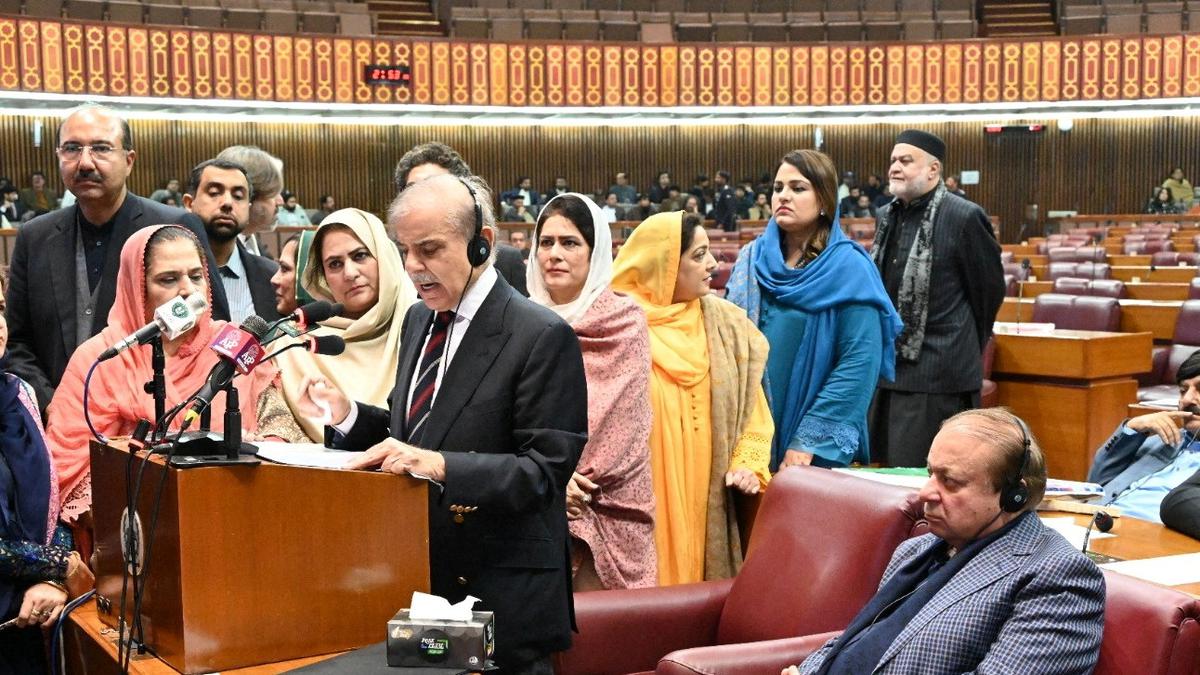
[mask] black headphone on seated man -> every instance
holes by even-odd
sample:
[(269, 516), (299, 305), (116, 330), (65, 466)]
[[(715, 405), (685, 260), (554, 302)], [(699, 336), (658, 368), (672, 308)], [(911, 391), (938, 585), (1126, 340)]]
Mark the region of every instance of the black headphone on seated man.
[(483, 220), (482, 208), (475, 191), (468, 181), (461, 176), (456, 176), (467, 190), (471, 197), (473, 203), (475, 220), (473, 235), (467, 245), (467, 257), (472, 268), (478, 267), (487, 261), (491, 252), (491, 244), (482, 236)]
[(1028, 463), (1031, 450), (1031, 436), (1028, 426), (1021, 418), (1013, 414), (1012, 416), (1022, 435), (1023, 453), (1020, 467), (1015, 474), (1007, 478), (1000, 492), (999, 504), (1003, 512), (1012, 513), (1017, 513), (1021, 511), (1027, 506), (1030, 496), (1028, 487), (1023, 480), (1023, 475)]

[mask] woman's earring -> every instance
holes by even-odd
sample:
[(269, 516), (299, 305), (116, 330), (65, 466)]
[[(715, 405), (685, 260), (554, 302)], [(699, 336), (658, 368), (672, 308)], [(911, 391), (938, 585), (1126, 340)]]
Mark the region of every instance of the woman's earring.
[(819, 214), (822, 217), (826, 217), (826, 211), (823, 209), (822, 209)]

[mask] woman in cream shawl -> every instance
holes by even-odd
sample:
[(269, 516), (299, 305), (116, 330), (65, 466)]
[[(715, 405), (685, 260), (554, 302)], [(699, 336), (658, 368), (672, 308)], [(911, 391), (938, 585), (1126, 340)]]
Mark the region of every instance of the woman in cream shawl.
[(652, 366), (650, 398), (655, 417), (650, 440), (656, 510), (656, 541), (660, 584), (665, 585), (731, 577), (739, 570), (743, 558), (731, 487), (750, 495), (766, 487), (773, 425), (761, 382), (768, 352), (766, 340), (737, 306), (708, 294), (710, 278), (716, 266), (701, 219), (692, 213), (672, 212), (658, 214), (642, 222), (623, 246), (614, 263), (613, 290), (630, 294), (645, 309), (650, 331)]
[[(311, 248), (300, 247), (298, 257), (307, 253), (297, 282), (315, 297), (329, 298), (346, 306), (346, 314), (325, 321), (313, 334), (341, 336), (346, 342), (346, 351), (339, 356), (321, 356), (295, 348), (278, 356), (283, 382), (283, 390), (289, 406), (307, 435), (315, 442), (323, 441), (324, 428), (321, 421), (300, 414), (294, 399), (296, 389), (305, 376), (322, 376), (352, 399), (379, 406), (387, 406), (387, 397), (394, 385), (404, 312), (418, 297), (404, 269), (398, 252), (378, 217), (357, 209), (348, 208), (336, 211), (325, 218), (315, 233)], [(349, 243), (343, 251), (330, 252), (330, 241)]]
[(532, 251), (525, 273), (531, 299), (554, 310), (575, 329), (582, 350), (588, 391), (589, 411), (588, 440), (568, 487), (567, 502), (570, 533), (574, 539), (575, 590), (647, 587), (655, 584), (657, 573), (653, 536), (653, 495), (648, 445), (652, 416), (649, 403), (649, 339), (645, 316), (636, 302), (611, 290), (612, 263), (610, 231), (598, 206), (582, 194), (567, 193), (554, 197), (542, 210), (532, 237)]

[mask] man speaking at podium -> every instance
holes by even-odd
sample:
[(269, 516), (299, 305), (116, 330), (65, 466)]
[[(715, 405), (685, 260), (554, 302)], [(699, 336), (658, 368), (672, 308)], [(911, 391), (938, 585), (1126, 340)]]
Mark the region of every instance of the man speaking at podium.
[(487, 187), (478, 179), (439, 175), (407, 186), (392, 204), (388, 217), (409, 274), (423, 302), (411, 306), (404, 320), (395, 387), (390, 398), (390, 411), (350, 401), (321, 378), (305, 378), (297, 397), (302, 412), (318, 418), (327, 403), (332, 426), (326, 428), (326, 445), (368, 452), (347, 468), (372, 469), (429, 479), (430, 568), (432, 592), (455, 602), (470, 594), (483, 600), (476, 608), (496, 612), (496, 662), (502, 674), (552, 675), (550, 653), (568, 648), (573, 617), (564, 494), (587, 437), (586, 385), (580, 349), (573, 330), (553, 313), (520, 296), (495, 272), (491, 258), (495, 220)]

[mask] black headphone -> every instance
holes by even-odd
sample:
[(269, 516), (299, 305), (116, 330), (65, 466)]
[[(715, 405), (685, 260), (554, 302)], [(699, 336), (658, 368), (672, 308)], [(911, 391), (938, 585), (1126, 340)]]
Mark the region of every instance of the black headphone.
[(1015, 474), (1006, 479), (1005, 483), (1000, 492), (999, 504), (1003, 512), (1014, 513), (1022, 511), (1029, 501), (1029, 489), (1022, 479), (1031, 451), (1031, 443), (1030, 432), (1025, 422), (1019, 417), (1013, 414), (1013, 420), (1020, 430), (1022, 436), (1023, 452), (1020, 468)]
[(471, 195), (474, 208), (475, 223), (473, 235), (467, 245), (467, 257), (472, 268), (478, 267), (487, 261), (491, 252), (491, 245), (482, 235), (483, 221), (482, 208), (475, 191), (467, 180), (460, 176), (456, 176)]

